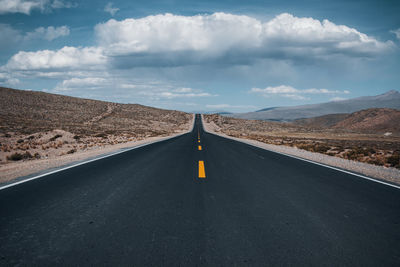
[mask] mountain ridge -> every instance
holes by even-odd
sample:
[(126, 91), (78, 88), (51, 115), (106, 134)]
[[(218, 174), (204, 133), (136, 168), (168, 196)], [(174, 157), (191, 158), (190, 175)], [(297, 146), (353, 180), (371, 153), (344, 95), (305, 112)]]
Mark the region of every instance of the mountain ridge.
[(314, 104), (280, 107), (274, 107), (262, 109), (254, 112), (230, 114), (229, 116), (237, 118), (250, 119), (280, 121), (292, 121), (298, 119), (302, 119), (316, 117), (330, 114), (351, 113), (365, 109), (374, 108), (389, 108), (400, 109), (400, 92), (393, 90), (387, 91), (389, 92), (374, 96), (365, 96), (354, 98), (338, 101), (333, 101)]

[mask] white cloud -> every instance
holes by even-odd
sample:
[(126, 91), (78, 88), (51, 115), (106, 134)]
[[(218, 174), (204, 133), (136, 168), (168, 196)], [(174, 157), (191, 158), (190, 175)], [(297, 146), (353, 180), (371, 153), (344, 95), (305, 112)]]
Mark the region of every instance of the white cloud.
[(91, 89), (101, 88), (103, 86), (107, 83), (107, 79), (103, 78), (95, 77), (87, 77), (85, 78), (73, 78), (66, 80), (65, 80), (60, 83), (55, 87), (54, 91), (68, 91), (72, 89), (80, 88)]
[(391, 33), (395, 34), (396, 38), (399, 39), (400, 39), (400, 27), (399, 29), (390, 31)]
[(251, 105), (240, 105), (222, 104), (208, 104), (207, 103), (206, 108), (215, 109), (253, 109), (258, 107)]
[(51, 7), (54, 9), (69, 8), (74, 8), (78, 6), (77, 3), (66, 2), (59, 0), (55, 0), (51, 3)]
[(104, 11), (110, 13), (111, 16), (114, 16), (119, 10), (119, 8), (113, 7), (113, 3), (109, 2), (109, 4), (108, 2), (104, 9)]
[(50, 26), (46, 28), (42, 27), (37, 28), (32, 32), (28, 32), (24, 38), (28, 40), (33, 39), (37, 39), (42, 38), (51, 41), (60, 37), (67, 36), (71, 33), (68, 26), (64, 26), (56, 27)]
[(13, 56), (6, 65), (5, 68), (11, 70), (47, 70), (58, 69), (73, 68), (71, 69), (99, 68), (103, 67), (107, 59), (102, 54), (101, 48), (91, 47), (79, 48), (66, 46), (61, 49), (56, 51), (48, 50), (43, 50), (35, 52), (26, 52), (22, 51)]
[(257, 88), (253, 88), (249, 91), (252, 93), (256, 93), (261, 95), (265, 97), (268, 97), (272, 95), (277, 95), (297, 100), (303, 100), (310, 99), (302, 95), (307, 94), (332, 94), (330, 95), (339, 94), (347, 94), (351, 93), (347, 90), (341, 91), (337, 90), (319, 89), (314, 88), (306, 89), (300, 90), (302, 89), (297, 89), (291, 86), (283, 85), (279, 85), (281, 86), (271, 87), (267, 87), (263, 89)]
[(138, 19), (127, 19), (120, 21), (112, 19), (104, 23), (98, 24), (95, 29), (99, 44), (104, 47), (106, 52), (110, 55), (146, 54), (161, 53), (196, 52), (202, 58), (236, 54), (257, 57), (291, 57), (298, 56), (311, 57), (338, 54), (349, 54), (353, 56), (370, 55), (384, 51), (394, 46), (391, 41), (381, 42), (376, 39), (344, 25), (337, 25), (327, 20), (320, 21), (312, 18), (299, 18), (287, 13), (280, 14), (271, 20), (264, 23), (250, 16), (242, 16), (223, 13), (216, 13), (209, 15), (183, 16), (169, 14), (150, 16)]
[(7, 73), (4, 73), (0, 72), (0, 84), (2, 84), (8, 86), (14, 86), (19, 84), (20, 82), (20, 80), (16, 78), (13, 77)]
[(42, 12), (50, 11), (51, 9), (68, 8), (76, 7), (76, 5), (69, 2), (65, 2), (58, 0), (51, 1), (49, 0), (27, 0), (29, 1), (23, 0), (0, 0), (0, 14), (13, 13), (21, 13), (29, 15), (31, 11), (36, 9)]
[(347, 100), (347, 98), (339, 97), (334, 97), (329, 100), (331, 101), (335, 101), (333, 102), (340, 101)]
[[(296, 60), (301, 57), (309, 60), (313, 58), (339, 54), (354, 56), (364, 56), (385, 51), (394, 45), (390, 42), (380, 42), (375, 39), (346, 26), (334, 24), (326, 20), (321, 22), (311, 18), (300, 18), (284, 13), (265, 23), (252, 17), (235, 15), (223, 13), (215, 13), (210, 15), (180, 16), (170, 14), (150, 16), (139, 19), (127, 19), (120, 21), (112, 19), (95, 27), (98, 47), (65, 47), (59, 50), (44, 50), (33, 52), (19, 52), (8, 61), (7, 67), (16, 70), (64, 68), (82, 68), (95, 65), (105, 68), (128, 68), (136, 66), (150, 67), (155, 66), (180, 66), (188, 64), (198, 64), (214, 62), (219, 60), (231, 65), (246, 63), (264, 58), (271, 57), (275, 59), (288, 59)], [(28, 34), (26, 38), (40, 37), (49, 40), (68, 35), (70, 30), (67, 26), (57, 27), (51, 27), (45, 28), (41, 27)]]
[(182, 88), (178, 88), (173, 90), (173, 92), (180, 93), (188, 93), (193, 92), (195, 91), (191, 88), (183, 87)]
[(203, 91), (190, 88), (178, 88), (174, 89), (159, 89), (143, 91), (139, 92), (140, 95), (150, 97), (154, 99), (165, 99), (186, 98), (190, 98), (207, 97), (218, 96)]

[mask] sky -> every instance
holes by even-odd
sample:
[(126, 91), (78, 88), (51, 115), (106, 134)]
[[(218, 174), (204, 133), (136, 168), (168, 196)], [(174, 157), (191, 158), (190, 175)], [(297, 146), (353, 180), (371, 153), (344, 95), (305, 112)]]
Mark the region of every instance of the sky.
[(0, 0), (0, 86), (124, 103), (136, 103), (162, 108), (189, 111), (216, 111), (247, 112), (269, 107), (298, 105), (341, 100), (360, 96), (381, 94), (391, 90), (400, 90), (400, 1), (344, 0), (329, 1), (303, 0), (283, 1), (240, 0), (210, 1), (137, 0), (133, 1), (12, 0)]

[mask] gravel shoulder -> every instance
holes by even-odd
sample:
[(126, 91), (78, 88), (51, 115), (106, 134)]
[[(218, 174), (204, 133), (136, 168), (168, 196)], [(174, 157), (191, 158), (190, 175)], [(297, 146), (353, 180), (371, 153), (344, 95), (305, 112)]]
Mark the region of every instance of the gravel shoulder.
[(373, 178), (395, 184), (400, 185), (400, 170), (395, 168), (391, 168), (364, 163), (340, 158), (319, 153), (312, 152), (288, 146), (267, 144), (259, 141), (248, 139), (229, 136), (221, 132), (219, 127), (212, 122), (208, 123), (202, 118), (203, 126), (206, 132), (212, 133), (223, 137), (242, 142), (268, 150), (294, 156), (312, 161), (360, 174)]
[(116, 152), (164, 140), (190, 132), (193, 128), (194, 124), (194, 114), (192, 120), (187, 124), (186, 131), (165, 136), (159, 136), (146, 138), (142, 140), (116, 144), (110, 145), (112, 144), (100, 146), (90, 150), (84, 151), (78, 151), (73, 154), (68, 154), (54, 158), (43, 159), (12, 162), (2, 165), (0, 165), (0, 184), (4, 185), (15, 181), (24, 179), (68, 166), (81, 162), (115, 153)]

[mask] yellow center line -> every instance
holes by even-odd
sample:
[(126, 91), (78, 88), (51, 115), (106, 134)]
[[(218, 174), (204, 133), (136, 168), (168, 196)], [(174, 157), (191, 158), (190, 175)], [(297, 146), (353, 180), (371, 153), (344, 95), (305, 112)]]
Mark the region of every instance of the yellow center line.
[(202, 146), (200, 144), (198, 147), (198, 150), (202, 150)]
[(200, 140), (198, 140), (198, 143), (200, 143)]
[(205, 172), (204, 161), (199, 161), (199, 178), (206, 178)]

